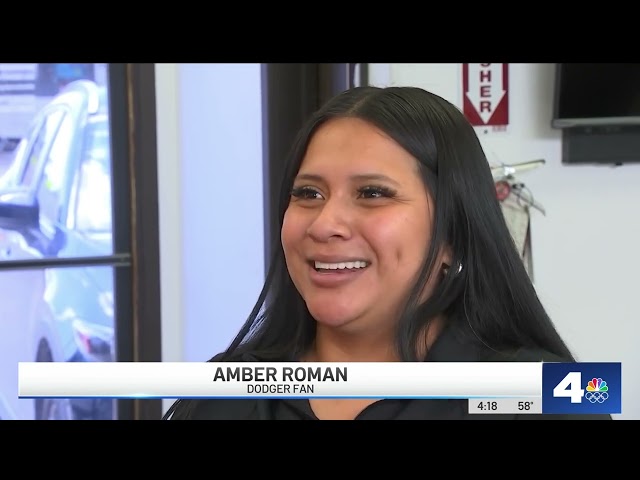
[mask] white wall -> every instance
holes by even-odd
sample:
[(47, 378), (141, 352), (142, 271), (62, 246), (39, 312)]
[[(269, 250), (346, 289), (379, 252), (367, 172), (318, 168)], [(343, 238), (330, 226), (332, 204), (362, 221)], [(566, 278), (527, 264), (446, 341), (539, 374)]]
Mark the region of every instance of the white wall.
[(180, 227), (182, 203), (181, 194), (181, 149), (178, 84), (179, 73), (177, 64), (156, 64), (156, 101), (158, 157), (159, 235), (160, 261), (162, 352), (164, 361), (181, 361), (183, 357), (183, 260), (182, 232)]
[(261, 79), (260, 64), (156, 64), (161, 277), (162, 345), (164, 361), (203, 361), (225, 349), (252, 309), (262, 286), (264, 265), (262, 159)]
[[(542, 158), (548, 162), (543, 167), (520, 176), (546, 210), (546, 217), (534, 211), (532, 222), (532, 252), (535, 283), (540, 296), (563, 336), (581, 361), (602, 361), (623, 362), (623, 413), (615, 418), (640, 419), (640, 354), (637, 344), (640, 339), (639, 273), (640, 269), (640, 164), (615, 168), (603, 166), (565, 166), (561, 164), (561, 133), (550, 128), (552, 105), (554, 64), (510, 64), (509, 69), (510, 126), (506, 133), (481, 134), (481, 140), (490, 162), (515, 163)], [(378, 64), (369, 69), (370, 83), (376, 85), (413, 85), (428, 89), (462, 107), (461, 64)]]

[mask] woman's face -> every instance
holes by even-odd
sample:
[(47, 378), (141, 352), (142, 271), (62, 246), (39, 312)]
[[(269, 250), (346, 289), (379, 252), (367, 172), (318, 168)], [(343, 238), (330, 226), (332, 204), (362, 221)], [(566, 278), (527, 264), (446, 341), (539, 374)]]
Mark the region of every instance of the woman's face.
[(418, 172), (417, 160), (380, 130), (365, 121), (352, 118), (333, 119), (320, 127), (311, 140), (295, 181), (290, 202), (284, 217), (281, 238), (289, 274), (313, 317), (323, 325), (342, 328), (349, 332), (389, 327), (395, 322), (423, 263), (431, 237), (432, 215), (429, 197)]

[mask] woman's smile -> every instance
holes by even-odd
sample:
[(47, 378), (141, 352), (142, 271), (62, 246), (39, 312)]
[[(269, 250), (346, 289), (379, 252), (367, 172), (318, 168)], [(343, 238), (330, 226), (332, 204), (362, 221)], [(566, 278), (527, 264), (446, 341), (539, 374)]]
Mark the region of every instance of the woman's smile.
[(384, 325), (388, 327), (396, 320), (423, 263), (431, 234), (432, 215), (429, 196), (420, 176), (416, 159), (373, 125), (359, 119), (343, 118), (330, 121), (319, 128), (310, 142), (293, 186), (289, 205), (285, 213), (281, 237), (288, 269), (293, 282), (303, 298), (311, 314), (319, 323), (336, 327), (353, 323), (361, 328), (376, 329)]

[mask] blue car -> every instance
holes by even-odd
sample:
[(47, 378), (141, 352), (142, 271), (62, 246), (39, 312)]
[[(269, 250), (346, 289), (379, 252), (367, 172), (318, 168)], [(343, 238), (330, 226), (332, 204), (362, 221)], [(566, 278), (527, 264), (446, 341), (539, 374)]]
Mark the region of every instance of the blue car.
[[(79, 80), (71, 83), (35, 116), (28, 131), (17, 147), (12, 163), (0, 180), (0, 262), (109, 256), (113, 253), (112, 230), (111, 161), (108, 89), (88, 80)], [(115, 357), (114, 336), (114, 267), (96, 265), (56, 266), (0, 270), (0, 419), (114, 419), (114, 401), (106, 399), (18, 399), (17, 362), (62, 362), (113, 361)]]

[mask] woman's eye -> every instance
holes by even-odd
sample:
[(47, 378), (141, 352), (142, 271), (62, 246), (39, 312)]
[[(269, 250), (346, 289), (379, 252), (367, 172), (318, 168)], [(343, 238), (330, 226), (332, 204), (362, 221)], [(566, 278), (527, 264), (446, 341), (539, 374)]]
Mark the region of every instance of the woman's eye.
[(318, 191), (311, 187), (294, 187), (291, 192), (291, 196), (301, 199), (319, 199), (323, 197)]
[(386, 187), (376, 186), (368, 186), (362, 188), (358, 190), (358, 197), (367, 199), (380, 198), (393, 198), (396, 193), (390, 189)]

